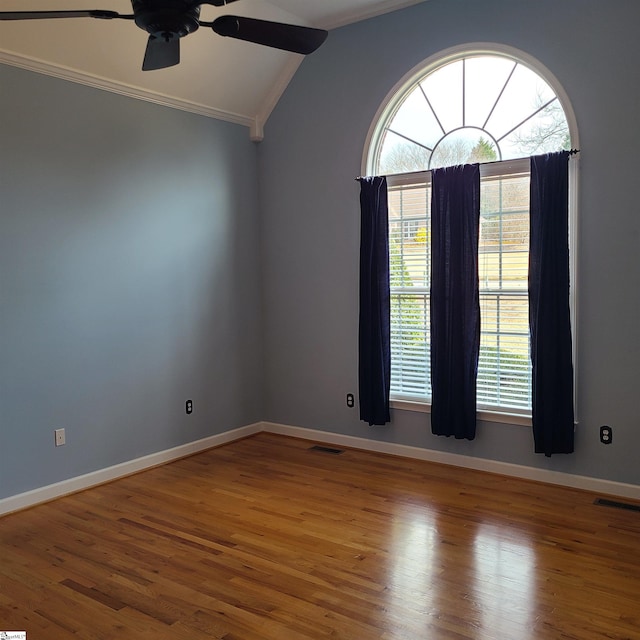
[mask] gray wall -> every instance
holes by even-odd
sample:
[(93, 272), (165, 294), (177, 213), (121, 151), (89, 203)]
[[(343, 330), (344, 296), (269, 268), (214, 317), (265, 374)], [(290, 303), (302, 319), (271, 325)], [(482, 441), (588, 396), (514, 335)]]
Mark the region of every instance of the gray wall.
[[(0, 65), (0, 498), (5, 497), (257, 421), (262, 417), (262, 356), (257, 195), (257, 154), (246, 128), (177, 111), (17, 69)], [(66, 428), (67, 446), (54, 448), (53, 429)], [(194, 400), (194, 414), (186, 417), (183, 404), (188, 397)]]
[[(636, 0), (538, 0), (430, 0), (419, 5), (332, 32), (325, 46), (305, 61), (268, 122), (259, 152), (263, 228), (265, 323), (265, 420), (635, 484), (640, 484), (640, 425), (638, 405), (640, 334), (637, 328), (640, 311), (640, 261), (638, 257), (640, 218), (634, 165), (640, 145), (637, 111), (640, 101), (638, 29), (640, 5)], [(397, 81), (422, 60), (445, 48), (474, 41), (507, 44), (535, 57), (555, 75), (567, 93), (577, 116), (581, 150), (578, 274), (578, 424), (575, 455), (547, 458), (534, 454), (530, 428), (481, 422), (475, 442), (457, 441), (431, 436), (428, 415), (395, 410), (390, 426), (371, 428), (358, 421), (357, 410), (345, 408), (345, 393), (357, 390), (357, 292), (359, 231), (358, 186), (353, 177), (359, 175), (366, 134), (378, 107)], [(602, 423), (614, 426), (613, 445), (599, 444), (598, 428)]]

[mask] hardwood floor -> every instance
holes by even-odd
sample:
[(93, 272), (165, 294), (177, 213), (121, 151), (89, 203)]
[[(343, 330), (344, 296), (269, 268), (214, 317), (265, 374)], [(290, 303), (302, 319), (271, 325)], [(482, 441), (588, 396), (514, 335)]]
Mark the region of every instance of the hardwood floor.
[(268, 434), (259, 435), (0, 519), (0, 630), (26, 630), (28, 640), (89, 639), (254, 640), (369, 639), (453, 640), (640, 639), (640, 513), (595, 505), (593, 494), (439, 465), (352, 450), (336, 455), (309, 450), (310, 442)]

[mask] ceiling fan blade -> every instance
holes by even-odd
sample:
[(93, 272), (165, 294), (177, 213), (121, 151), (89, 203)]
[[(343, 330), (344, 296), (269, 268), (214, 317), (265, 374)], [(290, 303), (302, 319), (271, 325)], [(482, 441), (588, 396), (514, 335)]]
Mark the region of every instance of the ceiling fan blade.
[(167, 34), (166, 37), (160, 36), (150, 35), (147, 44), (142, 69), (144, 71), (161, 69), (177, 65), (180, 61), (180, 41), (178, 36), (174, 34)]
[(308, 54), (313, 52), (326, 40), (328, 32), (324, 30), (306, 27), (237, 16), (222, 16), (210, 23), (200, 23), (204, 26), (210, 26), (217, 34), (301, 54)]
[(122, 15), (114, 11), (102, 10), (64, 10), (60, 11), (20, 11), (0, 12), (0, 20), (25, 20), (42, 19), (65, 18), (79, 18), (86, 17), (102, 19), (115, 19), (119, 18), (126, 19), (133, 19), (134, 15)]

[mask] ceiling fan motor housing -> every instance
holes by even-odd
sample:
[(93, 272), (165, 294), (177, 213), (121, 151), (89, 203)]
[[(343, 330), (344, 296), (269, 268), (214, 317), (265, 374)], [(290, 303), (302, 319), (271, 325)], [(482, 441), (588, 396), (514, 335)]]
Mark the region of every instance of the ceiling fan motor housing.
[(193, 5), (193, 0), (132, 0), (134, 19), (137, 26), (154, 36), (169, 40), (183, 37), (197, 30), (199, 26), (200, 5)]

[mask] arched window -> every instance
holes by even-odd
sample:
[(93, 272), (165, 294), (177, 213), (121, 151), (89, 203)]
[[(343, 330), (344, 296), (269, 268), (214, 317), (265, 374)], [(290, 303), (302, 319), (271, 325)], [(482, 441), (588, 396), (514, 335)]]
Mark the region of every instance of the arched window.
[(509, 48), (480, 46), (448, 51), (428, 61), (401, 81), (383, 104), (371, 128), (364, 161), (366, 174), (387, 176), (389, 191), (389, 217), (391, 300), (392, 400), (430, 404), (429, 288), (430, 284), (430, 170), (438, 167), (477, 162), (481, 163), (481, 212), (479, 257), (481, 322), (481, 341), (477, 391), (478, 409), (486, 412), (529, 416), (531, 411), (531, 369), (529, 357), (528, 292), (529, 212), (529, 156), (577, 147), (575, 120), (564, 92), (550, 73), (526, 55)]

